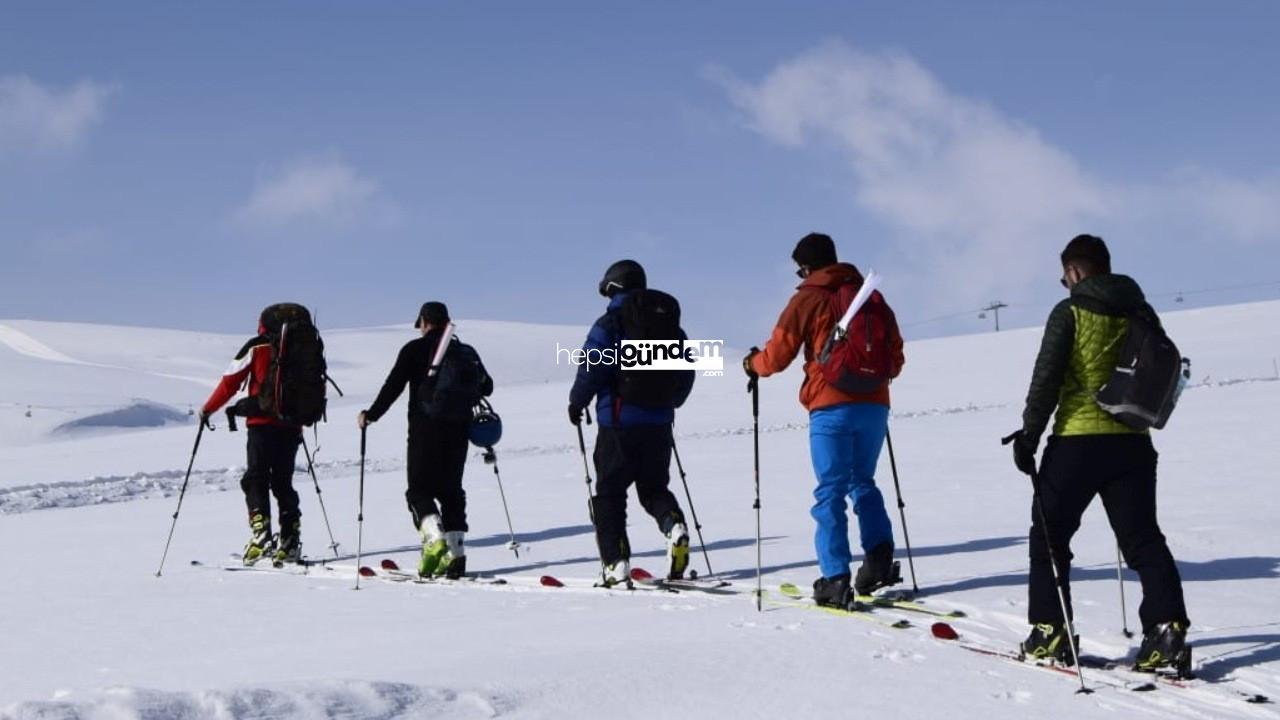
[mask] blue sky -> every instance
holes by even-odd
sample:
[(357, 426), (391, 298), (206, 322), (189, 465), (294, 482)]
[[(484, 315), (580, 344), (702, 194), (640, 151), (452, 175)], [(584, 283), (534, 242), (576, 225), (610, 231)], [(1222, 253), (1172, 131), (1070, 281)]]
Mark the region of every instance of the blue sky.
[(1268, 283), (1247, 289), (1188, 294), (1186, 305), (1272, 298), (1280, 294), (1280, 100), (1274, 91), (1280, 6), (1270, 3), (614, 3), (39, 3), (6, 3), (0, 44), (0, 316), (249, 331), (261, 305), (287, 298), (310, 304), (327, 327), (408, 322), (425, 299), (444, 299), (459, 317), (587, 324), (603, 307), (594, 285), (610, 261), (631, 256), (648, 266), (652, 283), (681, 297), (690, 334), (746, 344), (764, 339), (795, 283), (788, 255), (796, 239), (814, 229), (833, 234), (844, 258), (879, 271), (909, 338), (990, 328), (972, 310), (996, 298), (1013, 305), (1001, 317), (1010, 326), (1039, 324), (1060, 295), (1056, 253), (1077, 232), (1101, 233), (1111, 244), (1117, 270), (1134, 274), (1162, 308), (1174, 308), (1172, 292)]

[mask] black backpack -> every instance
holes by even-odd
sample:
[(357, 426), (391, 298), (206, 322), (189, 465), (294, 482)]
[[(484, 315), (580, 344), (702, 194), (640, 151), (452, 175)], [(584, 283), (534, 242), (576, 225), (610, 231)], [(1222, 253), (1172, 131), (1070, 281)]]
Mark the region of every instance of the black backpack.
[[(678, 340), (684, 336), (680, 327), (680, 306), (675, 297), (657, 290), (639, 289), (628, 293), (617, 312), (623, 340)], [(650, 409), (668, 409), (674, 407), (681, 384), (681, 373), (689, 371), (669, 370), (644, 370), (620, 368), (617, 393), (624, 403)]]
[[(475, 349), (452, 336), (444, 353), (438, 371), (434, 376), (425, 378), (420, 386), (418, 401), (418, 409), (427, 417), (471, 421), (474, 406), (491, 390), (492, 382)], [(429, 367), (423, 373), (431, 372)]]
[(261, 316), (261, 322), (265, 330), (263, 337), (270, 344), (272, 356), (269, 368), (256, 396), (258, 414), (273, 417), (288, 423), (309, 426), (321, 420), (325, 416), (327, 371), (323, 342), (306, 307), (293, 303), (282, 303), (266, 307)]
[(1106, 383), (1095, 395), (1095, 400), (1100, 407), (1125, 425), (1135, 430), (1160, 429), (1165, 426), (1176, 404), (1185, 380), (1189, 375), (1189, 361), (1182, 357), (1177, 347), (1165, 332), (1154, 310), (1148, 304), (1127, 316), (1128, 325), (1113, 372)]

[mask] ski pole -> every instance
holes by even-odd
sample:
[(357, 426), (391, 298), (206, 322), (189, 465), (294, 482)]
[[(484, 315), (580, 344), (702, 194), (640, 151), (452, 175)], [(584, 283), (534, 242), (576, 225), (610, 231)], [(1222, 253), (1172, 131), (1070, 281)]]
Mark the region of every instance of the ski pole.
[(322, 514), (331, 542), (329, 546), (337, 559), (338, 555), (338, 544), (334, 538), (321, 492), (311, 455), (305, 440), (305, 434), (301, 438), (301, 442), (308, 465), (308, 470), (314, 484)]
[[(1086, 687), (1080, 663), (1073, 622), (1068, 611), (1064, 579), (1058, 568), (1051, 535), (1041, 499), (1039, 476), (1034, 467), (1029, 474), (1033, 490), (1033, 510), (1041, 525), (1047, 552), (1059, 600), (1070, 649), (1081, 688), (1076, 692), (1088, 694), (1093, 692)], [(1015, 441), (1019, 436), (1020, 430), (1001, 439), (1002, 445), (1007, 445)]]
[(361, 427), (360, 446), (360, 466), (358, 500), (358, 529), (356, 574), (355, 589), (359, 591), (362, 565), (362, 537), (363, 515), (364, 476), (365, 468), (367, 427)]
[(1119, 587), (1123, 634), (1127, 638), (1132, 638), (1135, 634), (1127, 627), (1127, 610), (1125, 600), (1124, 581), (1122, 573), (1122, 564), (1121, 552), (1119, 544), (1117, 542), (1117, 576)]
[[(592, 480), (588, 463), (583, 432), (581, 423), (576, 426), (581, 455), (583, 459), (586, 487), (588, 498), (588, 505), (589, 515), (595, 537), (601, 565), (601, 576), (603, 580), (607, 574), (602, 547), (600, 543), (600, 538), (594, 510), (594, 500), (592, 490)], [(591, 418), (589, 410), (584, 410), (586, 424), (591, 424)]]
[(1057, 564), (1046, 516), (1044, 512), (1041, 497), (1038, 473), (1034, 471), (1030, 474), (1033, 488), (1033, 504), (1041, 525), (1064, 620), (1068, 640), (1080, 685), (1079, 693), (1087, 694), (1093, 692), (1086, 687), (1079, 658), (1073, 621), (1068, 612), (1064, 580)]
[(914, 566), (910, 540), (905, 515), (905, 504), (902, 498), (895, 456), (890, 432), (886, 426), (886, 442), (893, 476), (898, 507), (902, 524), (904, 540), (906, 545), (908, 562), (913, 584), (913, 593), (919, 593)]
[(758, 612), (762, 612), (763, 589), (762, 584), (761, 515), (760, 482), (759, 433), (759, 403), (758, 376), (753, 375), (749, 381), (748, 388), (752, 398), (753, 429), (754, 447), (754, 475), (755, 495), (753, 507), (756, 515), (757, 582), (756, 599)]
[(685, 473), (673, 435), (672, 444), (672, 449), (673, 453), (686, 495), (692, 517), (699, 540), (700, 545), (707, 567), (709, 577), (714, 575), (709, 559), (709, 555), (702, 534), (702, 527), (698, 519), (691, 496)]
[(173, 514), (171, 526), (160, 564), (156, 573), (156, 577), (161, 577), (163, 568), (168, 554), (183, 500), (203, 432), (208, 427), (212, 432), (214, 428), (206, 416), (200, 423), (189, 463), (179, 495), (177, 506)]
[(518, 560), (519, 556), (518, 550), (519, 546), (515, 536), (503, 487), (497, 463), (496, 453), (492, 447), (488, 447), (483, 455), (483, 459), (486, 464), (492, 464), (494, 470), (495, 478), (499, 487), (500, 495), (511, 539), (508, 545)]

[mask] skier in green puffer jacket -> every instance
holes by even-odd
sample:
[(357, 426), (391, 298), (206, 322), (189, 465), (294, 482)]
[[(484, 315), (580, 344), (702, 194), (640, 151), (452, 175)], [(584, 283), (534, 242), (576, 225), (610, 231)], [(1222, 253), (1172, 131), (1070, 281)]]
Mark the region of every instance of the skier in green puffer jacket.
[[(1060, 575), (1066, 587), (1071, 557), (1070, 541), (1094, 495), (1100, 495), (1124, 559), (1141, 578), (1143, 598), (1139, 611), (1145, 636), (1135, 666), (1142, 670), (1189, 666), (1190, 650), (1184, 639), (1189, 625), (1179, 573), (1157, 522), (1155, 494), (1157, 455), (1148, 432), (1133, 430), (1109, 415), (1093, 399), (1111, 375), (1127, 331), (1129, 314), (1148, 307), (1139, 285), (1130, 277), (1111, 273), (1110, 255), (1102, 238), (1080, 234), (1062, 251), (1062, 284), (1071, 294), (1050, 312), (1024, 409), (1022, 427), (1013, 437), (1014, 463), (1028, 476), (1036, 473), (1035, 456), (1039, 441), (1056, 408), (1054, 423), (1038, 472), (1040, 498)], [(1027, 655), (1071, 662), (1066, 626), (1057, 596), (1045, 535), (1034, 509), (1029, 537), (1030, 565), (1028, 618), (1034, 629), (1021, 647)], [(1070, 613), (1070, 586), (1063, 588)]]

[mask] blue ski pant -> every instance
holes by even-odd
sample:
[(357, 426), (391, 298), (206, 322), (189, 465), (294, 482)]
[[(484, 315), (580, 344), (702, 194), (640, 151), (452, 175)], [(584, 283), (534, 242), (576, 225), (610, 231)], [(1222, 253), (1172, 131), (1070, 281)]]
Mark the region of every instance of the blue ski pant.
[(816, 522), (815, 547), (822, 575), (828, 578), (849, 573), (852, 556), (849, 542), (846, 497), (850, 498), (858, 520), (861, 547), (866, 552), (885, 542), (893, 542), (892, 526), (881, 493), (875, 484), (874, 473), (887, 430), (888, 408), (883, 405), (864, 403), (847, 403), (814, 410), (810, 414), (810, 445), (812, 462), (817, 480), (811, 514)]

